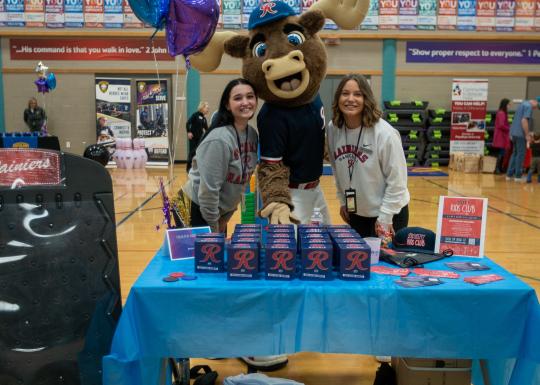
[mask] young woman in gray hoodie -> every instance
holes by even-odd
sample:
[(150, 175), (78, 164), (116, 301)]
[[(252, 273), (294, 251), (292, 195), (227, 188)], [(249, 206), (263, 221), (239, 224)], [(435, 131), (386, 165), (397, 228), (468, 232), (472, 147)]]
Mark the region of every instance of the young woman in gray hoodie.
[(182, 190), (191, 199), (191, 227), (209, 225), (214, 232), (225, 232), (227, 223), (236, 209), (239, 203), (257, 163), (258, 134), (248, 123), (255, 113), (257, 106), (257, 96), (253, 87), (248, 81), (242, 78), (230, 81), (225, 88), (221, 98), (217, 118), (203, 138), (197, 149), (187, 181)]

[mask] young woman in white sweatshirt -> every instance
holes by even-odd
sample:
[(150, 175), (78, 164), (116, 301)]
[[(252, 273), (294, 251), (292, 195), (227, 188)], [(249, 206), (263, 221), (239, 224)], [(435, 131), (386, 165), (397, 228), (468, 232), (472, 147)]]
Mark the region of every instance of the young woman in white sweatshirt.
[(378, 107), (368, 82), (363, 76), (352, 74), (344, 77), (338, 86), (333, 101), (333, 117), (327, 128), (329, 155), (336, 181), (338, 197), (341, 203), (340, 212), (342, 219), (351, 225), (362, 237), (379, 236), (387, 236), (408, 225), (408, 205), (410, 197), (407, 187), (407, 167), (399, 133), (387, 122), (381, 118), (382, 114)]

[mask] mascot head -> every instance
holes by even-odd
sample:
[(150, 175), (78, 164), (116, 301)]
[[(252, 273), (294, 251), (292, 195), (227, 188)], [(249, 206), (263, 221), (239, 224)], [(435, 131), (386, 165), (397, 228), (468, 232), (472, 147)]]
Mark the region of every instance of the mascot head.
[(320, 10), (311, 10), (297, 16), (292, 8), (284, 2), (277, 0), (269, 0), (261, 2), (256, 9), (251, 13), (249, 21), (249, 36), (238, 35), (225, 42), (225, 52), (232, 56), (243, 59), (243, 76), (251, 82), (256, 88), (260, 97), (268, 102), (291, 107), (305, 104), (311, 101), (317, 93), (320, 85), (326, 73), (326, 53), (324, 45), (317, 34), (324, 26), (325, 16)]

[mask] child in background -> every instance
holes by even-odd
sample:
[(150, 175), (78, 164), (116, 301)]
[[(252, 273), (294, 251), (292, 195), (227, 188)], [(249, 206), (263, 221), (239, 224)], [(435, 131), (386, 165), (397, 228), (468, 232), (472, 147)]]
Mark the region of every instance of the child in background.
[(532, 176), (535, 171), (539, 172), (538, 173), (538, 181), (540, 184), (540, 133), (536, 132), (536, 133), (530, 135), (530, 139), (529, 143), (532, 154), (532, 158), (531, 163), (527, 177), (527, 183), (532, 183)]

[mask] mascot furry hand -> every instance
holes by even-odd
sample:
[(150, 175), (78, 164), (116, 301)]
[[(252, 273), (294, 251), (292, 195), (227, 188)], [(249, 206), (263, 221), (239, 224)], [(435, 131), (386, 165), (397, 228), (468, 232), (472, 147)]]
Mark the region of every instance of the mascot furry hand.
[(297, 219), (291, 214), (293, 207), (288, 188), (306, 184), (316, 186), (321, 175), (324, 150), (324, 110), (318, 94), (319, 87), (325, 76), (327, 59), (324, 45), (318, 35), (328, 17), (341, 28), (350, 29), (359, 25), (368, 10), (369, 0), (319, 0), (306, 12), (298, 16), (286, 3), (278, 0), (263, 0), (250, 16), (248, 29), (249, 35), (240, 35), (233, 32), (217, 32), (203, 52), (190, 57), (191, 64), (199, 70), (211, 71), (217, 68), (224, 53), (243, 60), (242, 75), (253, 84), (260, 98), (266, 102), (262, 107), (257, 118), (261, 148), (261, 163), (258, 170), (259, 186), (264, 206), (260, 215), (270, 218), (271, 223), (289, 223)]

